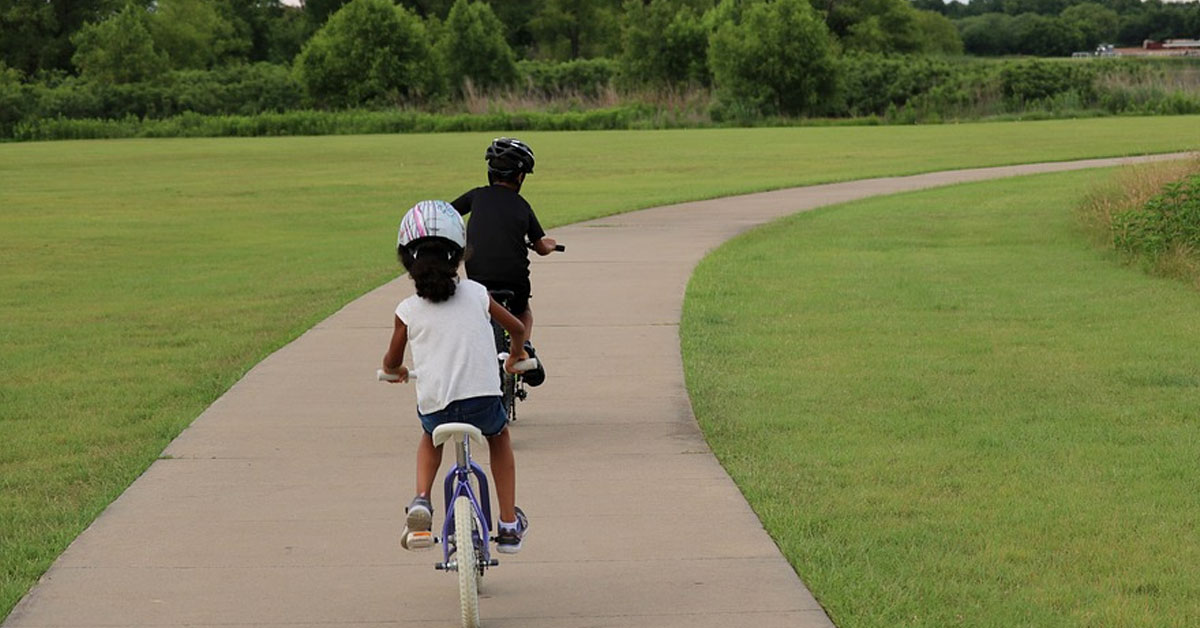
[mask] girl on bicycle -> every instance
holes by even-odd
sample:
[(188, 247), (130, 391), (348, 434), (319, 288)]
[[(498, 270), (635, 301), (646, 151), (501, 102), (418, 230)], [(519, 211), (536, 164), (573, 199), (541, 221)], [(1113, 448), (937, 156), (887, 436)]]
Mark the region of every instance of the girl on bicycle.
[(439, 424), (460, 421), (477, 426), (488, 439), (491, 468), (500, 511), (496, 550), (506, 554), (519, 552), (529, 521), (515, 503), (515, 463), (501, 395), (493, 332), (488, 319), (493, 319), (508, 330), (513, 342), (504, 369), (515, 373), (514, 365), (526, 357), (523, 348), (526, 332), (524, 324), (492, 299), (483, 285), (457, 276), (466, 251), (465, 223), (452, 205), (444, 201), (422, 201), (408, 211), (400, 223), (396, 252), (416, 287), (416, 294), (402, 301), (395, 310), (393, 335), (382, 365), (383, 371), (407, 382), (409, 371), (402, 363), (406, 347), (410, 345), (416, 379), (418, 414), (424, 431), (417, 452), (416, 495), (408, 507), (401, 545), (408, 550), (415, 532), (430, 532), (432, 524), (431, 489), (442, 458), (442, 448), (433, 446), (432, 432)]

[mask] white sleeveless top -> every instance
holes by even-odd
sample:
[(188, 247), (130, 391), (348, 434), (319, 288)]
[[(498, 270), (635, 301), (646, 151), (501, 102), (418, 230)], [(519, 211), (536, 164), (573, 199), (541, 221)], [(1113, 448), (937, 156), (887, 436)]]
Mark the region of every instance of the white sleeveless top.
[(485, 286), (470, 280), (460, 280), (454, 295), (444, 302), (434, 303), (414, 294), (397, 305), (395, 313), (408, 328), (408, 339), (415, 371), (418, 408), (423, 415), (442, 410), (452, 402), (475, 397), (501, 395), (499, 369), (489, 311), (489, 297)]

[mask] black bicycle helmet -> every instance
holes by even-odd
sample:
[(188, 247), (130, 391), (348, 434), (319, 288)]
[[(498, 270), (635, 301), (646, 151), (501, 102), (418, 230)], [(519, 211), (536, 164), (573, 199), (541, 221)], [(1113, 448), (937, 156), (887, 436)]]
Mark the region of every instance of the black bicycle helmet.
[(494, 139), (487, 149), (485, 155), (489, 173), (505, 177), (513, 176), (519, 173), (533, 173), (535, 161), (534, 154), (530, 147), (517, 139), (501, 137)]

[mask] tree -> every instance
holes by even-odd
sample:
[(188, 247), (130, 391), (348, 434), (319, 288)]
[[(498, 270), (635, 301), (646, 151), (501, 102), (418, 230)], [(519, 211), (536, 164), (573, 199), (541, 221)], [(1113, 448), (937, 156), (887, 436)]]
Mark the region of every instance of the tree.
[(707, 85), (712, 80), (707, 67), (707, 54), (709, 30), (699, 14), (691, 7), (676, 0), (627, 0), (622, 21), (622, 50), (620, 61), (625, 76), (635, 82), (668, 85), (694, 83)]
[(516, 81), (517, 71), (514, 56), (504, 37), (504, 26), (486, 3), (457, 0), (451, 8), (443, 27), (444, 33), (438, 44), (438, 52), (445, 65), (446, 77), (457, 90), (469, 79), (473, 85), (484, 88), (498, 87), (512, 84)]
[(1016, 52), (1019, 44), (1016, 18), (1003, 13), (990, 13), (982, 15), (968, 17), (956, 21), (966, 52), (977, 55), (1002, 55)]
[(114, 16), (100, 22), (85, 25), (71, 38), (77, 50), (71, 59), (85, 79), (111, 83), (130, 83), (146, 80), (159, 75), (166, 70), (167, 62), (165, 55), (155, 49), (148, 25), (149, 17), (145, 10), (130, 4)]
[(533, 49), (536, 43), (529, 21), (540, 4), (540, 0), (499, 0), (489, 3), (498, 18), (505, 24), (507, 40), (518, 58), (526, 58)]
[(847, 49), (888, 53), (915, 53), (924, 51), (927, 47), (919, 22), (919, 13), (907, 0), (814, 0), (816, 9), (825, 8), (827, 26), (843, 43)]
[(65, 70), (71, 68), (72, 56), (75, 50), (70, 38), (85, 24), (102, 21), (112, 16), (126, 4), (128, 0), (76, 0), (68, 1), (28, 0), (0, 0), (0, 60), (30, 76), (41, 70)]
[(1072, 52), (1081, 50), (1084, 45), (1083, 34), (1073, 26), (1056, 17), (1050, 17), (1033, 13), (1027, 13), (1017, 16), (1015, 23), (1018, 40), (1018, 53), (1042, 56), (1069, 56)]
[(427, 96), (436, 90), (438, 77), (430, 44), (421, 20), (403, 7), (395, 6), (388, 0), (354, 0), (335, 13), (305, 45), (296, 61), (297, 76), (311, 97), (319, 103), (337, 107), (347, 107), (376, 102), (402, 100)]
[(535, 37), (540, 55), (560, 60), (567, 60), (602, 55), (612, 52), (613, 44), (619, 39), (615, 11), (620, 0), (545, 0), (541, 8), (530, 22), (530, 28)]
[(920, 34), (919, 38), (923, 45), (923, 51), (927, 53), (944, 54), (962, 54), (964, 47), (963, 41), (952, 21), (940, 13), (921, 10), (916, 10), (916, 27)]
[(349, 2), (351, 0), (305, 0), (303, 3), (304, 10), (314, 29), (324, 25), (329, 18)]
[(1119, 17), (1116, 12), (1096, 3), (1086, 2), (1065, 9), (1060, 16), (1063, 21), (1073, 26), (1082, 33), (1085, 47), (1091, 48), (1101, 43), (1114, 41), (1118, 33)]
[(290, 65), (302, 48), (303, 44), (313, 34), (311, 23), (305, 16), (302, 9), (287, 7), (280, 15), (269, 22), (268, 46), (266, 60), (273, 63)]
[(243, 23), (241, 32), (231, 18), (232, 9), (227, 0), (157, 0), (150, 24), (150, 28), (156, 47), (166, 53), (172, 66), (178, 69), (190, 68), (208, 69), (232, 59), (246, 56), (251, 48), (249, 26)]
[(764, 114), (801, 114), (814, 112), (835, 89), (835, 76), (830, 32), (805, 0), (778, 0), (769, 3), (757, 3), (744, 8), (740, 21), (729, 21), (719, 25), (710, 38), (708, 58), (718, 96), (727, 105)]
[(398, 4), (402, 5), (408, 8), (423, 19), (428, 19), (432, 17), (443, 19), (447, 17), (452, 6), (455, 0), (398, 0)]

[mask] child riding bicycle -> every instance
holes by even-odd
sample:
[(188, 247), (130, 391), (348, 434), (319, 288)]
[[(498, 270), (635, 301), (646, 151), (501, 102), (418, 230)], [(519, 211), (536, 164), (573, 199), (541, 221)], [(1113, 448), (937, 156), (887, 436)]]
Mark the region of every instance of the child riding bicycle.
[[(533, 172), (535, 162), (532, 150), (520, 140), (509, 138), (496, 138), (485, 151), (489, 185), (469, 190), (451, 203), (462, 215), (472, 214), (467, 229), (467, 240), (474, 252), (465, 265), (468, 278), (484, 285), (490, 290), (507, 290), (513, 293), (507, 304), (508, 308), (525, 326), (527, 338), (531, 337), (533, 318), (529, 303), (531, 292), (528, 252), (530, 248), (543, 257), (556, 249), (557, 241), (547, 237), (530, 205), (519, 193), (526, 176)], [(539, 361), (538, 367), (524, 375), (525, 382), (532, 386), (540, 385), (546, 376)], [(531, 357), (537, 357), (530, 343), (524, 347)]]
[(442, 447), (433, 445), (432, 434), (437, 425), (452, 422), (468, 423), (477, 426), (487, 438), (500, 513), (496, 549), (503, 553), (518, 553), (529, 522), (515, 502), (515, 462), (501, 398), (496, 349), (489, 317), (505, 328), (513, 339), (505, 370), (514, 373), (516, 363), (524, 359), (525, 325), (491, 298), (483, 286), (469, 279), (459, 280), (457, 272), (466, 250), (466, 229), (460, 214), (446, 201), (422, 201), (406, 213), (398, 229), (397, 254), (416, 287), (416, 294), (402, 301), (395, 310), (393, 334), (382, 364), (383, 372), (399, 377), (395, 381), (408, 381), (409, 371), (402, 363), (406, 347), (410, 344), (415, 373), (418, 413), (424, 431), (417, 452), (416, 495), (408, 507), (401, 545), (408, 550), (416, 532), (430, 532), (432, 524), (431, 490), (442, 456)]

